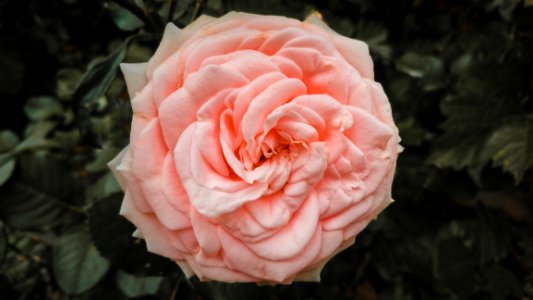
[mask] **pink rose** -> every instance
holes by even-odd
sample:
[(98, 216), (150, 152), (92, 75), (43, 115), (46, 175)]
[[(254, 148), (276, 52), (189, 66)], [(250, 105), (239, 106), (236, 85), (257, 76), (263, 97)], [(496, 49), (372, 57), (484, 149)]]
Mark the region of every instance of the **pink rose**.
[(232, 12), (218, 19), (204, 16), (182, 30), (169, 23), (159, 48), (147, 64), (122, 64), (133, 110), (130, 144), (109, 164), (125, 193), (121, 214), (137, 226), (139, 236), (146, 240), (148, 250), (176, 261), (187, 276), (197, 275), (200, 279), (233, 282), (256, 282), (289, 283), (295, 280), (319, 281), (321, 268), (335, 254), (352, 244), (357, 234), (391, 202), (391, 187), (399, 145), (398, 131), (393, 122), (390, 105), (380, 85), (373, 80), (373, 65), (366, 43), (337, 35), (314, 14), (303, 22), (285, 17), (256, 15)]

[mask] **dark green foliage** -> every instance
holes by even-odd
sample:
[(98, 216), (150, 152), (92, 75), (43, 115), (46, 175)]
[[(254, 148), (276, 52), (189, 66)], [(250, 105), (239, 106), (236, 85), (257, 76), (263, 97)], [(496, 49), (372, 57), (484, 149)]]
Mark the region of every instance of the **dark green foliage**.
[(79, 229), (72, 232), (68, 232), (63, 234), (55, 246), (52, 254), (54, 274), (61, 289), (70, 294), (79, 294), (85, 292), (96, 284), (103, 276), (107, 271), (109, 267), (109, 261), (104, 258), (100, 255), (91, 241), (88, 232), (83, 229)]
[[(408, 0), (396, 1), (374, 0), (261, 0), (116, 0), (85, 1), (77, 0), (26, 1), (0, 0), (0, 95), (3, 99), (0, 117), (0, 299), (455, 299), (533, 299), (533, 45), (533, 2), (529, 0)], [(376, 80), (382, 83), (390, 100), (405, 150), (399, 157), (393, 195), (396, 201), (357, 238), (356, 244), (335, 257), (324, 269), (321, 283), (296, 283), (289, 286), (257, 286), (253, 284), (227, 284), (185, 279), (173, 261), (148, 253), (143, 240), (133, 237), (134, 226), (118, 214), (123, 194), (105, 164), (128, 143), (131, 111), (122, 75), (116, 76), (119, 62), (144, 62), (152, 55), (167, 19), (185, 27), (200, 11), (217, 17), (231, 10), (283, 15), (301, 19), (316, 9), (337, 32), (367, 42), (374, 60)]]

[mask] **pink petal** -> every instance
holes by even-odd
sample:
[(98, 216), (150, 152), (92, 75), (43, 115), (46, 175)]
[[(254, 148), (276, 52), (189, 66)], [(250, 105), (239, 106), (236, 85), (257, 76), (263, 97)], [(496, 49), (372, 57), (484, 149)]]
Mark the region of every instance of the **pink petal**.
[[(271, 235), (274, 233), (263, 227), (259, 224), (258, 220), (254, 219), (251, 215), (244, 207), (241, 208), (229, 213), (222, 215), (217, 218), (218, 222), (228, 231), (231, 235), (240, 240), (248, 242), (253, 242), (262, 239)], [(257, 201), (253, 201), (252, 203)]]
[(198, 277), (201, 281), (205, 281), (214, 280), (226, 282), (256, 282), (260, 280), (242, 272), (237, 271), (226, 267), (219, 267), (205, 266), (198, 264), (196, 260), (192, 258), (187, 257), (187, 261)]
[(324, 229), (329, 231), (336, 230), (343, 228), (357, 221), (362, 220), (370, 212), (373, 205), (372, 199), (364, 198), (366, 199), (362, 199), (338, 214), (321, 221)]
[(202, 215), (198, 213), (195, 209), (191, 209), (190, 216), (194, 233), (202, 251), (206, 253), (207, 255), (212, 256), (217, 254), (221, 248), (220, 242), (218, 236), (217, 230), (218, 226), (212, 223), (206, 218)]
[(190, 226), (189, 221), (186, 217), (167, 201), (162, 190), (162, 178), (161, 176), (165, 158), (168, 151), (164, 143), (159, 124), (155, 118), (141, 133), (139, 137), (139, 141), (132, 150), (132, 159), (131, 172), (137, 179), (143, 193), (147, 201), (160, 221), (169, 229), (182, 229)]
[[(211, 65), (204, 68), (198, 72), (189, 76), (184, 86), (168, 97), (166, 101), (162, 104), (159, 110), (159, 117), (166, 144), (170, 149), (174, 149), (179, 138), (185, 128), (197, 119), (196, 113), (202, 105), (212, 97), (222, 90), (239, 87), (247, 83), (247, 79), (241, 75), (229, 69), (223, 67)], [(209, 82), (209, 84), (204, 83)]]
[(390, 141), (394, 143), (393, 137), (394, 131), (389, 127), (368, 113), (360, 109), (351, 107), (349, 109), (352, 114), (356, 124), (350, 128), (345, 132), (345, 136), (364, 153), (367, 162), (368, 176), (364, 177), (368, 194), (376, 189), (388, 170), (390, 170), (390, 165), (395, 162), (396, 152), (396, 147), (397, 143), (395, 143), (393, 153), (388, 152), (388, 146)]
[(208, 38), (198, 41), (188, 50), (188, 54), (185, 63), (183, 77), (186, 78), (193, 73), (200, 70), (200, 67), (206, 59), (214, 56), (227, 54), (238, 50), (241, 41), (243, 40), (252, 33), (250, 30), (242, 29), (238, 29), (240, 30), (224, 32), (216, 35), (212, 35)]
[(283, 74), (277, 73), (267, 73), (257, 78), (247, 85), (238, 90), (238, 94), (235, 100), (234, 106), (233, 119), (233, 123), (237, 132), (241, 132), (241, 123), (244, 115), (247, 111), (252, 100), (254, 99), (266, 89), (271, 86), (275, 83), (280, 81), (286, 78)]
[(247, 148), (250, 153), (255, 153), (256, 142), (254, 141), (255, 137), (259, 134), (263, 124), (269, 113), (279, 106), (306, 92), (306, 87), (300, 80), (294, 79), (284, 79), (269, 86), (252, 101), (246, 113), (243, 115), (241, 129), (243, 133), (243, 136), (247, 144)]
[[(315, 233), (318, 220), (318, 209), (316, 197), (313, 193), (304, 202), (292, 217), (288, 224), (282, 228), (275, 234), (268, 238), (258, 242), (248, 244), (249, 249), (262, 258), (270, 260), (283, 260), (292, 258), (301, 252), (309, 242)], [(260, 215), (257, 219), (261, 219)]]
[(338, 50), (351, 65), (365, 78), (374, 79), (373, 68), (373, 63), (369, 53), (368, 45), (361, 41), (342, 36), (330, 29), (328, 25), (315, 15), (311, 14), (304, 22), (310, 24), (312, 24), (324, 30), (329, 33), (334, 43)]
[[(223, 230), (219, 228), (219, 235), (223, 250), (223, 255), (235, 269), (251, 276), (263, 279), (267, 281), (284, 282), (289, 282), (297, 273), (314, 260), (319, 253), (320, 249), (321, 235), (321, 230), (319, 226), (315, 233), (304, 249), (296, 256), (287, 260), (276, 261), (266, 260), (256, 255), (240, 241), (230, 235)], [(274, 244), (270, 246), (275, 248), (279, 246)]]
[(173, 247), (170, 242), (172, 235), (169, 230), (162, 225), (156, 217), (150, 214), (144, 214), (139, 211), (130, 199), (130, 192), (126, 191), (125, 197), (123, 201), (120, 213), (122, 215), (132, 222), (138, 228), (140, 228), (145, 239), (149, 251), (173, 259), (183, 259), (183, 254)]
[(166, 156), (162, 172), (162, 189), (167, 201), (177, 209), (183, 213), (188, 213), (190, 208), (189, 200), (185, 190), (182, 185), (179, 177), (177, 173), (176, 168), (175, 161), (172, 153), (170, 151)]
[(162, 64), (167, 58), (178, 50), (182, 45), (186, 41), (202, 27), (214, 21), (215, 19), (206, 15), (202, 15), (192, 23), (182, 30), (178, 29), (173, 23), (168, 23), (165, 29), (162, 40), (157, 50), (148, 63), (146, 71), (146, 77), (151, 80), (152, 74), (156, 67)]
[(268, 188), (268, 184), (259, 182), (252, 185), (229, 178), (218, 175), (214, 172), (209, 172), (209, 167), (198, 154), (198, 151), (194, 143), (193, 135), (195, 128), (194, 124), (187, 128), (180, 138), (174, 153), (176, 160), (176, 166), (183, 185), (188, 195), (192, 205), (202, 214), (208, 217), (215, 217), (233, 211), (237, 209), (246, 203), (257, 199), (264, 195)]
[(246, 205), (248, 211), (258, 223), (265, 228), (270, 229), (275, 229), (288, 223), (292, 214), (292, 210), (287, 205), (284, 200), (285, 196), (283, 193), (277, 193), (275, 194), (263, 197)]
[(212, 56), (204, 60), (200, 69), (210, 64), (221, 65), (230, 69), (237, 71), (251, 81), (260, 76), (267, 73), (280, 71), (279, 70), (276, 65), (270, 61), (270, 57), (256, 51), (250, 50), (241, 50), (222, 55)]
[(120, 162), (116, 168), (116, 173), (120, 174), (120, 177), (125, 185), (124, 191), (129, 190), (130, 192), (130, 198), (134, 203), (139, 210), (143, 213), (152, 213), (153, 211), (151, 207), (147, 201), (139, 185), (137, 178), (133, 174), (131, 170), (132, 160), (132, 155), (131, 146), (128, 146), (129, 150), (125, 152)]
[(152, 92), (152, 84), (149, 82), (141, 92), (136, 94), (134, 98), (132, 98), (131, 103), (133, 114), (130, 136), (130, 143), (133, 147), (136, 143), (140, 133), (148, 124), (151, 120), (157, 116), (156, 108), (153, 101)]

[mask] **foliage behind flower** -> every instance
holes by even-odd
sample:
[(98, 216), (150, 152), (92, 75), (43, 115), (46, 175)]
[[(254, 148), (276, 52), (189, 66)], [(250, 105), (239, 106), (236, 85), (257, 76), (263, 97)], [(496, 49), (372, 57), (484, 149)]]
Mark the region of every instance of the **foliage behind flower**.
[[(532, 182), (532, 89), (530, 72), (533, 68), (532, 1), (467, 0), (409, 1), (357, 0), (350, 1), (146, 0), (83, 1), (79, 0), (21, 1), (0, 1), (0, 95), (3, 99), (0, 110), (0, 299), (142, 298), (159, 299), (354, 299), (432, 299), (451, 298), (510, 299), (533, 298), (533, 257), (531, 189)], [(359, 234), (356, 244), (333, 257), (323, 270), (321, 282), (258, 287), (255, 283), (230, 284), (185, 280), (173, 261), (146, 251), (145, 240), (130, 236), (135, 227), (118, 214), (124, 195), (106, 164), (129, 142), (132, 109), (123, 78), (117, 71), (121, 62), (146, 62), (155, 51), (166, 23), (173, 21), (181, 29), (202, 13), (219, 17), (234, 10), (304, 19), (313, 9), (321, 12), (327, 24), (342, 35), (367, 42), (373, 59), (376, 80), (383, 84), (406, 149), (398, 159), (393, 195), (396, 202)]]

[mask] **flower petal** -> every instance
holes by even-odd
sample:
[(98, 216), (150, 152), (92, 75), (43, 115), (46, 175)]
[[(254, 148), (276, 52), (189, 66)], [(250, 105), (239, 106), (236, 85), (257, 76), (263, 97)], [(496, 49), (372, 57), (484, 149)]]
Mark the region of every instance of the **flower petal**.
[(315, 194), (311, 194), (303, 203), (300, 209), (298, 209), (289, 222), (275, 234), (265, 239), (255, 243), (248, 244), (249, 249), (259, 256), (269, 260), (280, 260), (289, 259), (299, 254), (309, 242), (316, 230), (318, 222), (318, 206)]
[(130, 221), (138, 228), (141, 230), (142, 234), (146, 240), (146, 243), (149, 251), (173, 259), (183, 259), (183, 254), (173, 247), (170, 242), (172, 235), (168, 229), (161, 225), (160, 221), (153, 215), (141, 213), (136, 207), (130, 197), (130, 194), (127, 190), (123, 201), (120, 213)]
[(315, 14), (312, 14), (303, 22), (311, 24), (323, 29), (330, 34), (338, 50), (353, 67), (364, 77), (370, 79), (374, 80), (373, 67), (373, 63), (369, 53), (368, 45), (361, 41), (345, 37), (335, 32), (323, 21)]
[(147, 83), (147, 79), (145, 75), (147, 63), (121, 63), (120, 66), (126, 82), (128, 93), (132, 100), (136, 95), (138, 93), (145, 87)]
[(146, 70), (146, 76), (149, 80), (152, 78), (152, 74), (156, 67), (162, 64), (167, 58), (178, 50), (183, 44), (186, 41), (202, 27), (214, 21), (216, 19), (209, 16), (202, 15), (182, 30), (181, 30), (172, 23), (168, 23), (164, 32), (162, 41), (154, 54), (148, 63)]

